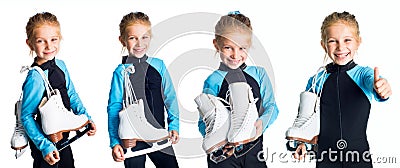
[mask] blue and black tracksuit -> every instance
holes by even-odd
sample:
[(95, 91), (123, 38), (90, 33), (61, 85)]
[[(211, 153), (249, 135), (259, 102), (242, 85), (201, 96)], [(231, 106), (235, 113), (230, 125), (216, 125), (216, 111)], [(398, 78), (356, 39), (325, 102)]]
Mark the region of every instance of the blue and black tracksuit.
[[(175, 131), (179, 132), (179, 112), (177, 99), (173, 84), (167, 69), (162, 60), (145, 55), (141, 58), (123, 56), (122, 63), (118, 65), (113, 74), (107, 109), (108, 113), (108, 128), (110, 140), (110, 147), (112, 148), (116, 145), (122, 143), (118, 135), (119, 119), (118, 113), (123, 109), (124, 92), (124, 72), (125, 68), (133, 64), (135, 72), (129, 76), (137, 99), (144, 99), (145, 113), (147, 121), (157, 128), (164, 128), (166, 127), (164, 114), (166, 109), (167, 115), (168, 131), (176, 130)], [(177, 163), (172, 147), (170, 147), (163, 150), (147, 154), (157, 167), (163, 166), (170, 167), (178, 167)], [(145, 163), (145, 155), (142, 155), (125, 160), (125, 167), (129, 168), (138, 167), (144, 167)], [(136, 146), (131, 150), (137, 150), (150, 147), (147, 143), (141, 142), (137, 142)]]
[[(227, 93), (229, 84), (236, 82), (245, 82), (249, 84), (252, 89), (254, 98), (260, 99), (255, 103), (259, 112), (259, 118), (263, 124), (263, 132), (275, 121), (278, 115), (279, 111), (276, 104), (273, 91), (273, 88), (267, 73), (264, 68), (256, 66), (247, 66), (246, 64), (242, 64), (238, 69), (231, 69), (221, 62), (219, 69), (213, 72), (204, 82), (203, 93), (214, 95), (226, 100), (228, 100)], [(231, 166), (239, 167), (266, 167), (266, 163), (257, 159), (259, 153), (262, 149), (262, 136), (255, 141), (242, 145), (239, 149), (241, 150), (235, 150), (236, 157), (233, 156), (220, 163), (216, 164), (208, 159), (208, 167), (233, 167)], [(199, 130), (202, 135), (205, 136), (205, 124), (200, 116), (198, 124)]]
[[(74, 168), (74, 162), (70, 146), (64, 149), (60, 153), (61, 160), (56, 164), (52, 166), (48, 165), (42, 158), (53, 151), (57, 150), (54, 144), (47, 137), (43, 132), (41, 128), (41, 117), (38, 108), (39, 104), (43, 97), (47, 96), (45, 88), (46, 84), (38, 71), (34, 70), (30, 70), (28, 73), (23, 85), (23, 93), (21, 113), (21, 121), (30, 140), (29, 141), (35, 168), (52, 167)], [(76, 92), (65, 64), (63, 61), (54, 58), (40, 65), (33, 63), (32, 66), (38, 66), (43, 70), (49, 81), (53, 89), (57, 89), (60, 91), (63, 103), (66, 109), (73, 111), (76, 115), (84, 114), (90, 119), (91, 119)], [(60, 142), (67, 140), (69, 133), (63, 133), (63, 138)]]
[[(360, 66), (354, 63), (354, 61), (351, 61), (345, 65), (339, 65), (331, 63), (326, 66), (327, 74), (316, 86), (317, 93), (322, 92), (320, 100), (320, 132), (318, 140), (317, 167), (326, 168), (333, 168), (361, 167), (363, 168), (372, 167), (372, 162), (369, 153), (369, 146), (366, 133), (368, 119), (370, 114), (371, 102), (373, 98), (378, 101), (383, 101), (375, 91), (373, 87), (374, 83), (374, 72), (372, 68)], [(337, 140), (344, 139), (347, 143), (345, 148), (341, 149), (337, 145)], [(306, 89), (308, 90), (312, 84), (312, 78), (311, 76)]]

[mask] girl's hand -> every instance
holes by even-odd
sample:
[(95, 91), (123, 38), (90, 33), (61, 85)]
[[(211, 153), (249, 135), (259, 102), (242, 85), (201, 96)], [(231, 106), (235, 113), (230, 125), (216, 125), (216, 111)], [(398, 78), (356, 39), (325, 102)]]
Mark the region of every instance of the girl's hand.
[(299, 144), (296, 150), (293, 155), (295, 159), (300, 160), (305, 159), (306, 153), (307, 153), (306, 146), (304, 143), (300, 143), (302, 144)]
[(96, 124), (95, 126), (94, 122), (91, 121), (90, 123), (92, 128), (87, 132), (88, 137), (89, 136), (91, 136), (95, 135), (97, 129), (96, 128)]
[(59, 152), (56, 150), (54, 150), (54, 151), (48, 154), (44, 157), (44, 159), (49, 165), (53, 165), (59, 161), (60, 159)]
[(258, 119), (257, 120), (254, 125), (256, 128), (256, 138), (260, 137), (262, 134), (263, 129), (263, 125), (262, 120)]
[(386, 99), (390, 97), (392, 93), (391, 87), (386, 79), (382, 78), (379, 77), (379, 71), (377, 67), (375, 67), (374, 70), (374, 88), (375, 90), (381, 98)]
[(125, 160), (124, 156), (124, 152), (122, 147), (118, 144), (114, 146), (112, 150), (112, 156), (114, 160), (114, 161), (119, 162), (121, 162)]
[(169, 137), (172, 143), (173, 144), (174, 144), (178, 143), (179, 139), (179, 135), (177, 131), (173, 130), (169, 132)]

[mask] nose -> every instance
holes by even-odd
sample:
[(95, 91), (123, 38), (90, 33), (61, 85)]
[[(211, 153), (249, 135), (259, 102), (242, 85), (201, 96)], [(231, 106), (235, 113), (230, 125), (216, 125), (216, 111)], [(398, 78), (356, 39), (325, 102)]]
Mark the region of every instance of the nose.
[(341, 51), (342, 50), (345, 48), (346, 48), (346, 46), (344, 42), (339, 41), (337, 46), (337, 50)]
[(239, 50), (233, 50), (230, 57), (233, 59), (239, 58), (240, 55)]
[(45, 42), (45, 47), (48, 51), (49, 50), (52, 48), (52, 43), (50, 42)]

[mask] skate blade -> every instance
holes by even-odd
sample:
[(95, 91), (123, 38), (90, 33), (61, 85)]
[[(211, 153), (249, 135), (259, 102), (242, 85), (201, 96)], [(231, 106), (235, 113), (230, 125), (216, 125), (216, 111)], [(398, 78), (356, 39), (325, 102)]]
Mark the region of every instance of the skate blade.
[(25, 153), (23, 152), (25, 152), (27, 148), (24, 148), (16, 150), (15, 157), (17, 159), (21, 156), (23, 156), (21, 155)]
[(76, 130), (76, 135), (70, 139), (67, 140), (63, 142), (59, 142), (55, 143), (55, 145), (58, 151), (60, 151), (69, 146), (70, 144), (84, 135), (93, 128), (91, 124), (92, 123), (90, 123), (86, 125), (82, 128), (86, 128), (82, 131), (78, 130)]
[[(131, 148), (127, 148), (127, 152), (124, 155), (124, 157), (125, 159), (133, 157), (142, 155), (153, 152), (160, 150), (172, 145), (172, 141), (168, 140), (166, 140), (159, 142), (155, 143), (154, 142), (150, 148), (148, 148), (132, 152)], [(166, 141), (168, 142), (163, 142)]]
[(78, 132), (83, 128), (86, 128), (86, 130), (89, 126), (91, 129), (91, 125), (89, 120), (87, 120), (84, 124), (77, 128), (66, 130), (62, 130), (58, 132), (52, 134), (48, 134), (49, 138), (53, 143), (58, 143), (62, 138), (63, 140), (63, 136), (62, 133), (67, 132), (75, 131)]
[(206, 149), (206, 153), (209, 154), (223, 147), (227, 144), (229, 143), (225, 140), (223, 141), (222, 141), (214, 145), (208, 149)]
[(293, 140), (303, 142), (310, 144), (317, 144), (318, 140), (318, 136), (314, 136), (311, 140), (306, 139), (297, 137), (286, 137), (286, 139), (290, 141), (291, 140)]
[(234, 153), (235, 148), (231, 148), (225, 149), (227, 148), (224, 148), (220, 149), (209, 154), (211, 156), (209, 156), (211, 161), (212, 161), (216, 164), (217, 164), (225, 160), (233, 155)]

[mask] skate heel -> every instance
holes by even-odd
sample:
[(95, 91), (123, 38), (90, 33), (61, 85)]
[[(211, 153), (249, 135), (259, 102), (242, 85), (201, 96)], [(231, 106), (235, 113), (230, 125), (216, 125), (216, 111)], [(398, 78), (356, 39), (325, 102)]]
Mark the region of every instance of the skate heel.
[(62, 139), (63, 139), (63, 136), (61, 131), (53, 134), (51, 134), (49, 135), (49, 139), (54, 143), (56, 143)]
[(26, 144), (26, 145), (18, 147), (11, 146), (12, 149), (15, 150), (21, 150), (28, 146), (28, 144)]

